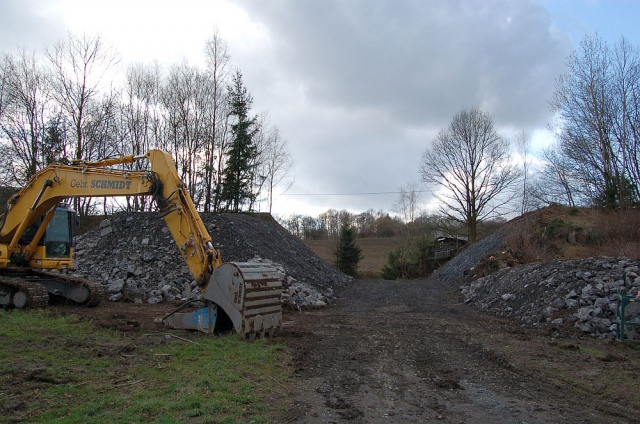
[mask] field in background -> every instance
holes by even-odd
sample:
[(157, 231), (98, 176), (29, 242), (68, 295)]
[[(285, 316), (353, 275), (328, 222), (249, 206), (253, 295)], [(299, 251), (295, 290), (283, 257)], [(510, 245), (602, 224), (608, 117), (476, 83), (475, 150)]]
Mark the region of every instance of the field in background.
[[(395, 238), (360, 238), (355, 241), (362, 248), (363, 257), (358, 266), (358, 271), (361, 277), (368, 278), (379, 278), (382, 267), (386, 264), (389, 252), (396, 250), (403, 239)], [(337, 244), (337, 240), (302, 240), (313, 252), (330, 265), (335, 266), (335, 251)]]

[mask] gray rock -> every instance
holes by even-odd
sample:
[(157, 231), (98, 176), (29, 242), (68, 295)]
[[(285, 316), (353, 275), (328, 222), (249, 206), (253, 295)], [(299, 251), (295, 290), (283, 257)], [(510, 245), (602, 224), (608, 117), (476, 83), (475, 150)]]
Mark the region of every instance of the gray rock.
[(142, 260), (145, 262), (149, 262), (153, 261), (156, 257), (155, 253), (151, 250), (145, 250), (142, 255)]
[[(460, 287), (465, 303), (498, 315), (517, 317), (524, 326), (538, 327), (545, 324), (558, 323), (553, 317), (558, 310), (568, 309), (573, 312), (564, 318), (562, 322), (572, 322), (576, 327), (594, 336), (607, 338), (615, 336), (615, 317), (618, 291), (625, 281), (621, 278), (630, 277), (630, 273), (636, 272), (631, 268), (639, 265), (640, 261), (623, 258), (589, 258), (581, 259), (556, 261), (546, 264), (529, 264), (499, 271), (493, 274), (472, 280)], [(627, 284), (625, 292), (635, 296), (640, 289), (640, 284)]]
[(112, 233), (113, 232), (113, 228), (110, 226), (108, 227), (102, 228), (100, 231), (100, 236), (103, 237), (104, 237)]
[(148, 298), (147, 303), (153, 305), (153, 304), (157, 304), (161, 302), (162, 300), (163, 299), (153, 296)]
[(121, 292), (124, 287), (125, 283), (123, 279), (118, 279), (109, 284), (107, 288), (107, 293), (112, 294), (118, 293)]
[(579, 298), (579, 297), (575, 290), (571, 290), (566, 296), (565, 298), (568, 299), (575, 299)]

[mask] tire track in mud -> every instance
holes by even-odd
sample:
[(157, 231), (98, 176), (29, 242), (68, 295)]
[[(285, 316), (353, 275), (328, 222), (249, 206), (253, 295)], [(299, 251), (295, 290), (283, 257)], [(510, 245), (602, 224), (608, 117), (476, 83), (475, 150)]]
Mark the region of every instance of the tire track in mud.
[(411, 423), (434, 422), (469, 423), (545, 423), (554, 422), (573, 423), (594, 422), (607, 418), (586, 402), (580, 402), (580, 414), (576, 415), (576, 399), (563, 392), (562, 388), (536, 378), (532, 371), (513, 367), (504, 353), (492, 346), (491, 337), (513, 331), (512, 324), (465, 307), (458, 302), (455, 290), (440, 282), (412, 282), (358, 281), (343, 293), (337, 304), (330, 308), (287, 315), (283, 337), (294, 353), (295, 374), (298, 378), (295, 395), (283, 421), (293, 423)]

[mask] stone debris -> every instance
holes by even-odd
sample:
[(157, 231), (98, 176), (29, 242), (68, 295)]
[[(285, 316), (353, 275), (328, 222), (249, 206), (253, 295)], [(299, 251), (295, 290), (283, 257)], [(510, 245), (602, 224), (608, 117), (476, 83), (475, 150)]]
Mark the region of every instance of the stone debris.
[(442, 281), (455, 281), (463, 277), (468, 270), (478, 265), (485, 256), (493, 253), (501, 249), (503, 245), (508, 238), (509, 234), (505, 228), (501, 228), (492, 234), (467, 247), (459, 254), (455, 256), (441, 267), (434, 271), (431, 278)]
[[(203, 290), (192, 277), (168, 229), (158, 213), (120, 213), (103, 220), (97, 228), (77, 237), (74, 268), (66, 273), (104, 283), (110, 301), (128, 301), (153, 304), (164, 302), (184, 301), (201, 298)], [(284, 276), (282, 306), (294, 310), (323, 307), (337, 298), (335, 292), (345, 288), (353, 279), (326, 264), (298, 239), (289, 233), (270, 217), (258, 217), (251, 215), (206, 213), (201, 216), (217, 250), (221, 250), (224, 262), (257, 262), (273, 264)]]
[(637, 296), (640, 292), (640, 261), (626, 258), (597, 257), (585, 259), (557, 260), (549, 263), (534, 263), (503, 269), (493, 274), (479, 278), (461, 286), (461, 291), (465, 304), (502, 316), (516, 317), (525, 327), (538, 327), (544, 325), (562, 326), (569, 324), (587, 334), (604, 338), (614, 338), (616, 330), (616, 311), (618, 294)]

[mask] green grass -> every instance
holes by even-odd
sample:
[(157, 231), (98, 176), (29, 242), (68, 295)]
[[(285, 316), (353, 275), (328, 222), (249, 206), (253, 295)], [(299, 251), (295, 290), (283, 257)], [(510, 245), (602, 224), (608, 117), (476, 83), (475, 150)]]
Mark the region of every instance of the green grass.
[(133, 336), (93, 327), (90, 322), (81, 322), (75, 317), (54, 316), (44, 311), (0, 313), (0, 422), (92, 423), (139, 422), (170, 423), (217, 423), (274, 422), (286, 397), (285, 384), (289, 374), (287, 350), (282, 346), (259, 340), (254, 343), (243, 342), (236, 336), (211, 337), (194, 333), (174, 332), (181, 337), (192, 339), (195, 344), (175, 338), (167, 339), (161, 336), (137, 334)]
[(605, 356), (607, 354), (602, 349), (593, 347), (591, 346), (580, 346), (579, 348), (579, 352), (584, 355), (590, 356), (596, 358), (601, 358)]

